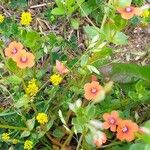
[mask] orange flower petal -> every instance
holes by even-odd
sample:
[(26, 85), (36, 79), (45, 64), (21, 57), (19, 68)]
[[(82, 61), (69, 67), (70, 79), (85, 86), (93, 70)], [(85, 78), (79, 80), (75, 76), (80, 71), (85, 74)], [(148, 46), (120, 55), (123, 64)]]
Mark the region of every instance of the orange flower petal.
[(114, 118), (118, 118), (119, 116), (118, 112), (116, 111), (112, 111), (111, 114)]
[(85, 93), (84, 95), (87, 100), (95, 100), (96, 102), (96, 100), (100, 95), (101, 90), (102, 90), (104, 89), (100, 86), (102, 85), (99, 85), (99, 82), (93, 81), (91, 83), (87, 83), (84, 85), (84, 89)]
[(18, 55), (19, 52), (23, 49), (23, 45), (22, 44), (18, 42), (18, 44), (15, 40), (14, 42), (11, 42), (8, 46), (4, 51), (5, 51), (5, 55), (9, 58), (13, 58), (17, 56), (15, 55)]
[(86, 83), (84, 86), (84, 90), (86, 91), (90, 89), (91, 88), (91, 84), (90, 83)]
[(130, 19), (134, 16), (134, 13), (122, 13), (121, 15), (123, 19), (129, 20)]
[[(31, 66), (32, 68), (35, 62), (34, 61), (35, 58), (33, 54), (25, 51), (23, 49), (14, 59), (14, 61), (16, 61), (18, 67), (22, 69), (26, 68), (27, 67), (31, 68)], [(22, 59), (25, 59), (23, 62)]]
[(105, 113), (104, 115), (103, 113), (103, 118), (106, 122), (110, 116), (110, 114), (109, 113)]
[(124, 8), (117, 8), (117, 11), (122, 14), (123, 12), (124, 14)]
[(112, 132), (116, 132), (116, 125), (112, 125), (110, 128), (110, 129)]
[(131, 134), (130, 134), (126, 136), (126, 140), (129, 142), (133, 141), (135, 137), (133, 133)]
[(110, 125), (106, 122), (103, 123), (103, 128), (105, 129), (109, 129), (110, 127)]
[(57, 71), (61, 74), (65, 74), (69, 72), (69, 71), (65, 66), (64, 64), (57, 60), (56, 61), (56, 67)]
[[(121, 141), (124, 140), (130, 141), (134, 140), (135, 136), (134, 137), (134, 133), (138, 131), (138, 125), (130, 120), (123, 120), (119, 121), (119, 122), (117, 130), (117, 138), (121, 140)], [(127, 128), (126, 132), (125, 130), (124, 132), (124, 128)]]
[(142, 9), (140, 8), (134, 8), (134, 14), (138, 16), (140, 16), (142, 13)]
[(117, 138), (118, 139), (122, 141), (124, 140), (124, 135), (120, 132), (119, 132), (116, 134)]

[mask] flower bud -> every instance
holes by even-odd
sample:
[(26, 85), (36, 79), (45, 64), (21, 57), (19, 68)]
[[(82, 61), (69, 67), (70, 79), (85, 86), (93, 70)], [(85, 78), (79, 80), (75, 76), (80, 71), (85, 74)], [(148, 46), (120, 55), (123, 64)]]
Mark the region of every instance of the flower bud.
[(105, 84), (104, 89), (105, 92), (108, 93), (111, 91), (114, 83), (113, 81), (109, 81), (109, 82)]
[(103, 129), (103, 123), (101, 121), (94, 119), (93, 120), (89, 120), (91, 121), (89, 122), (91, 126), (92, 126), (97, 129)]

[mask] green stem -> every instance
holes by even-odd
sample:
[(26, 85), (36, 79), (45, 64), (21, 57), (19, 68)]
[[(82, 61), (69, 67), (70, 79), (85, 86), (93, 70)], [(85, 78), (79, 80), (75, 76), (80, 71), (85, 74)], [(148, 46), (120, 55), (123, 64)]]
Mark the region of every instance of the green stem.
[(80, 137), (76, 150), (80, 150), (78, 149), (80, 148), (83, 137), (84, 133), (82, 133), (82, 135)]
[(78, 0), (76, 0), (77, 3), (80, 9), (83, 13), (87, 19), (95, 29), (95, 31), (96, 29), (99, 34), (99, 30), (91, 20), (87, 15), (79, 3)]
[(31, 105), (36, 115), (38, 112), (36, 108), (36, 105), (32, 102), (31, 101)]
[(18, 127), (7, 125), (1, 125), (0, 123), (0, 128), (12, 129), (17, 130), (28, 130), (28, 128), (22, 127)]
[(112, 144), (101, 146), (101, 148), (113, 147), (112, 146), (123, 144), (122, 143), (122, 142), (113, 142)]
[(67, 145), (68, 145), (72, 138), (73, 134), (73, 132), (71, 131), (68, 137), (65, 141), (61, 148), (61, 150), (63, 150), (63, 148)]
[[(104, 12), (105, 14), (103, 18), (101, 26), (101, 30), (102, 30), (104, 26), (108, 16), (108, 12)], [(112, 1), (113, 0), (109, 0), (108, 2), (107, 9), (108, 9)], [(106, 8), (105, 9), (106, 11)]]

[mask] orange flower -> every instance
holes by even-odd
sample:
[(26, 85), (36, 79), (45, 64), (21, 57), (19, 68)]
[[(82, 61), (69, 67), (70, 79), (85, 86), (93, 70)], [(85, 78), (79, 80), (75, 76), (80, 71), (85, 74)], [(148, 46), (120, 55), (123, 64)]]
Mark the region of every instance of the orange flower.
[(64, 74), (68, 73), (69, 71), (65, 66), (64, 64), (57, 60), (56, 61), (56, 68), (57, 70), (61, 75)]
[(121, 141), (125, 140), (129, 142), (135, 139), (135, 137), (134, 133), (138, 131), (138, 125), (130, 120), (120, 120), (118, 124), (117, 133), (117, 138), (121, 140)]
[(31, 53), (27, 52), (24, 50), (22, 50), (14, 59), (14, 61), (16, 61), (18, 67), (22, 69), (26, 68), (27, 67), (31, 68), (32, 67), (34, 66), (35, 62), (34, 63), (35, 56)]
[(11, 42), (8, 47), (3, 51), (5, 51), (5, 55), (9, 58), (15, 59), (13, 58), (23, 49), (23, 45), (19, 42), (13, 41), (15, 42)]
[(131, 6), (127, 6), (129, 7), (121, 8), (117, 8), (117, 11), (121, 14), (122, 18), (126, 19), (127, 20), (132, 18), (132, 17), (136, 15), (139, 16), (142, 12), (143, 11), (139, 8)]
[(98, 147), (99, 147), (104, 143), (106, 143), (107, 139), (106, 135), (105, 134), (105, 133), (98, 131), (97, 131), (94, 136), (94, 138), (93, 143)]
[(117, 111), (112, 111), (111, 114), (107, 113), (103, 114), (103, 118), (105, 121), (103, 124), (103, 128), (105, 129), (109, 129), (109, 127), (111, 131), (114, 132), (116, 131), (116, 128), (118, 124), (118, 122), (120, 119), (119, 120), (119, 115)]
[(98, 102), (104, 99), (105, 97), (105, 93), (103, 88), (100, 84), (99, 86), (99, 82), (95, 81), (90, 82), (92, 83), (86, 83), (84, 86), (84, 90), (85, 92), (84, 97), (88, 100), (95, 100), (93, 101)]

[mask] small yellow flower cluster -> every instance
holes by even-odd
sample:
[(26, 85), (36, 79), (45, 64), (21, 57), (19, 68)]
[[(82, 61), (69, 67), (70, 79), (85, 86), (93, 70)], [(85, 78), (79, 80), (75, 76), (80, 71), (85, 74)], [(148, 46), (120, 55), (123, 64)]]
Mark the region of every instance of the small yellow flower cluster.
[(48, 122), (48, 118), (47, 114), (43, 113), (38, 113), (37, 118), (36, 116), (37, 121), (41, 124), (46, 124)]
[(23, 12), (21, 16), (21, 24), (24, 25), (30, 25), (30, 24), (32, 20), (31, 13), (29, 12)]
[(31, 150), (33, 147), (33, 142), (29, 140), (26, 140), (24, 144), (24, 149)]
[(54, 75), (50, 76), (50, 83), (51, 81), (53, 85), (57, 86), (58, 85), (62, 82), (63, 78), (58, 74), (52, 74)]
[(26, 91), (26, 94), (30, 96), (35, 96), (37, 93), (39, 89), (36, 83), (36, 81), (37, 80), (33, 79), (32, 80), (28, 82), (28, 85), (25, 91)]
[(1, 139), (6, 142), (7, 141), (10, 139), (9, 133), (3, 133)]
[(19, 141), (20, 140), (14, 139), (12, 141), (13, 144), (17, 144)]
[(1, 13), (0, 15), (0, 22), (1, 24), (4, 20), (5, 18)]
[(5, 142), (10, 141), (8, 142), (12, 142), (12, 144), (16, 144), (20, 141), (17, 139), (10, 139), (9, 133), (3, 133), (1, 137), (1, 139)]
[(150, 14), (150, 11), (148, 10), (144, 10), (142, 14), (141, 13), (141, 17), (146, 18), (148, 18)]

